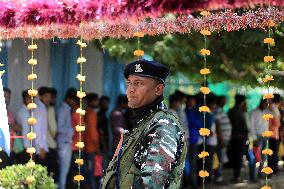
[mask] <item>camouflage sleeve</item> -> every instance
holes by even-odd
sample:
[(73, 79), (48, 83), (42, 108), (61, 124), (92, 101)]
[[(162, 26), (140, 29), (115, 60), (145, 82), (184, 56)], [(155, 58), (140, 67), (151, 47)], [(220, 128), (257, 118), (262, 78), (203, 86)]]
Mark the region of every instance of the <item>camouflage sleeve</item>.
[(178, 135), (179, 131), (177, 127), (171, 123), (168, 119), (160, 119), (157, 124), (151, 127), (151, 129), (146, 134), (145, 139), (140, 150), (141, 156), (136, 154), (140, 161), (139, 162), (141, 169), (141, 178), (134, 183), (133, 188), (138, 189), (142, 188), (153, 189), (159, 189), (166, 188), (167, 182), (168, 177), (172, 167), (175, 162), (178, 148)]

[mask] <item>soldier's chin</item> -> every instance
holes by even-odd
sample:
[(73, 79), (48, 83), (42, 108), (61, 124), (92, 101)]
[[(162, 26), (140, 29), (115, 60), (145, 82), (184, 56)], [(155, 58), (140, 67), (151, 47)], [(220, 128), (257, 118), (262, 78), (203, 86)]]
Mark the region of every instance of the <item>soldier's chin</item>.
[(138, 108), (137, 103), (129, 101), (128, 102), (128, 107), (133, 108)]

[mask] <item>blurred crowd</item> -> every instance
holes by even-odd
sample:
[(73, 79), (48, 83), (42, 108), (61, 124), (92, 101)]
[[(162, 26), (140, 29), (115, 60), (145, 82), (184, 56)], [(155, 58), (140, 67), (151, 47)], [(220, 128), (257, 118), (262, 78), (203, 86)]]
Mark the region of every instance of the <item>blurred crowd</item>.
[[(246, 157), (249, 166), (249, 178), (251, 182), (256, 182), (264, 177), (260, 170), (264, 165), (265, 159), (261, 152), (267, 145), (266, 141), (262, 136), (263, 131), (272, 130), (274, 135), (269, 139), (269, 147), (273, 150), (273, 154), (268, 157), (268, 164), (273, 170), (273, 174), (277, 174), (279, 170), (278, 163), (282, 156), (278, 152), (283, 142), (283, 100), (279, 94), (275, 94), (269, 106), (266, 100), (260, 100), (258, 107), (248, 113), (246, 97), (237, 93), (235, 97), (235, 105), (227, 112), (223, 109), (227, 103), (226, 96), (217, 96), (210, 93), (205, 100), (203, 94), (189, 95), (177, 90), (168, 99), (169, 109), (180, 121), (184, 128), (188, 149), (187, 159), (183, 177), (184, 183), (183, 187), (190, 187), (195, 188), (202, 183), (197, 174), (202, 168), (202, 160), (198, 158), (198, 154), (203, 150), (203, 140), (199, 134), (199, 129), (204, 126), (212, 131), (205, 141), (205, 147), (210, 156), (206, 158), (205, 169), (209, 171), (210, 175), (206, 182), (223, 185), (228, 184), (224, 179), (224, 168), (232, 168), (233, 175), (231, 182), (237, 183), (242, 181), (242, 168)], [(74, 161), (79, 157), (79, 149), (76, 145), (80, 138), (85, 144), (84, 150), (80, 153), (85, 162), (81, 170), (86, 180), (82, 184), (82, 188), (89, 189), (98, 189), (103, 175), (103, 171), (107, 166), (125, 129), (132, 132), (133, 126), (130, 119), (132, 113), (127, 104), (127, 99), (125, 95), (118, 96), (116, 100), (116, 106), (113, 110), (109, 110), (110, 98), (106, 96), (99, 96), (94, 93), (90, 93), (84, 98), (83, 105), (86, 113), (81, 120), (76, 111), (80, 106), (80, 102), (77, 96), (77, 90), (72, 87), (68, 90), (62, 103), (57, 102), (57, 90), (49, 87), (41, 87), (37, 90), (39, 95), (35, 100), (37, 107), (34, 111), (34, 116), (37, 120), (34, 130), (37, 136), (33, 144), (36, 150), (35, 161), (47, 167), (49, 173), (61, 189), (71, 189), (77, 187), (72, 178), (78, 173), (78, 168)], [(4, 88), (5, 101), (6, 103), (11, 136), (11, 153), (9, 157), (3, 150), (0, 154), (2, 161), (0, 168), (13, 164), (26, 164), (29, 160), (29, 156), (25, 150), (31, 143), (24, 137), (30, 132), (27, 120), (31, 113), (27, 106), (32, 101), (27, 90), (22, 92), (22, 107), (16, 112), (11, 112), (9, 108), (11, 92), (9, 88)], [(199, 107), (205, 103), (212, 111), (205, 114), (205, 120), (203, 113), (199, 112)], [(76, 127), (80, 123), (87, 128), (80, 137), (76, 131)], [(268, 122), (264, 121), (262, 117), (264, 113), (271, 113), (274, 117)]]

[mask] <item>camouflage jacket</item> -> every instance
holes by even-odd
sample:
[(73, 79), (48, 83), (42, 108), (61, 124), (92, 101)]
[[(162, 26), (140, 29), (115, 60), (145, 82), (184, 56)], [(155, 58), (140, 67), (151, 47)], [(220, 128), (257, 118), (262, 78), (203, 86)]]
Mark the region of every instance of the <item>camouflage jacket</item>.
[[(128, 164), (132, 164), (130, 167), (128, 172), (134, 173), (134, 178), (130, 177), (127, 179), (129, 180), (133, 179), (130, 184), (131, 187), (121, 184), (120, 189), (128, 188), (139, 189), (145, 188), (154, 189), (163, 189), (172, 188), (171, 182), (176, 181), (175, 186), (179, 186), (183, 170), (186, 151), (186, 147), (184, 139), (184, 134), (179, 123), (178, 123), (177, 119), (173, 119), (173, 115), (169, 112), (161, 101), (157, 104), (151, 106), (138, 111), (134, 117), (133, 123), (137, 126), (133, 131), (135, 136), (135, 130), (144, 126), (145, 124), (145, 129), (141, 133), (140, 138), (135, 145), (133, 156), (129, 159), (133, 162), (125, 162), (123, 158), (130, 154), (126, 149), (124, 154), (122, 151), (121, 161), (117, 160), (120, 158), (114, 158), (114, 164), (109, 167), (107, 171), (114, 170), (117, 176), (118, 169), (117, 165), (119, 161), (121, 171), (123, 171), (123, 166), (127, 166)], [(120, 183), (121, 182), (128, 177), (119, 176)], [(113, 186), (109, 185), (108, 189), (116, 188)], [(163, 114), (158, 116), (157, 112), (163, 112)], [(150, 117), (153, 116), (150, 120), (145, 120)], [(127, 140), (124, 144), (127, 145)]]

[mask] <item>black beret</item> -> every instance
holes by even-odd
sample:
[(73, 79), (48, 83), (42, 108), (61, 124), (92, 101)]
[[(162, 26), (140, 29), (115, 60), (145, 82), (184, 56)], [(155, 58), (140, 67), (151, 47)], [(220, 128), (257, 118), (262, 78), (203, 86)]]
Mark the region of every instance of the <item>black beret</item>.
[(132, 63), (126, 65), (124, 72), (124, 76), (126, 79), (131, 75), (135, 75), (145, 77), (149, 77), (160, 81), (164, 83), (166, 79), (169, 74), (169, 69), (164, 65), (155, 61), (150, 61), (143, 59), (132, 62)]

